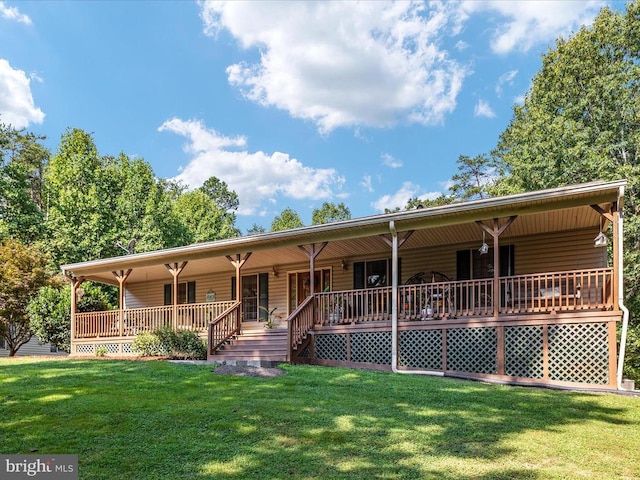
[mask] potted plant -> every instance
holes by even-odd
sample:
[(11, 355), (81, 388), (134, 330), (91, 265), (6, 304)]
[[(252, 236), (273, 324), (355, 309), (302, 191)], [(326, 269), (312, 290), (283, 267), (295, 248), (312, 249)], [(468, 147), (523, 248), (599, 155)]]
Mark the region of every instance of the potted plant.
[(282, 315), (274, 314), (278, 307), (275, 307), (270, 310), (267, 307), (261, 306), (259, 308), (267, 313), (267, 318), (265, 322), (265, 328), (269, 329), (273, 329), (278, 323)]

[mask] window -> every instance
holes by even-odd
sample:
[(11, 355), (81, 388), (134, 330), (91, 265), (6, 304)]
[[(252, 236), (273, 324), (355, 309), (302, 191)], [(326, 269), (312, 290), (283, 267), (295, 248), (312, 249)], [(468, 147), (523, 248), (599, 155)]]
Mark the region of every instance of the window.
[[(196, 284), (195, 280), (190, 282), (184, 282), (178, 284), (178, 295), (177, 302), (178, 304), (195, 303), (196, 299)], [(164, 305), (173, 305), (173, 284), (164, 284)]]
[[(457, 252), (457, 280), (465, 280), (487, 278), (492, 278), (494, 274), (493, 257), (493, 248), (490, 248), (487, 254), (481, 255), (477, 249), (473, 249), (461, 250)], [(500, 247), (500, 276), (507, 276), (514, 275), (514, 245), (504, 245)]]
[[(391, 259), (383, 259), (361, 262), (354, 262), (353, 267), (353, 285), (354, 289), (359, 289), (381, 287), (391, 285), (391, 278), (392, 268)], [(398, 280), (400, 281), (401, 277), (400, 270), (400, 259), (398, 259)]]
[[(267, 320), (269, 307), (268, 284), (269, 273), (258, 273), (260, 274), (245, 275), (241, 276), (243, 321)], [(236, 301), (236, 278), (234, 275), (231, 279), (231, 299)]]
[(57, 346), (52, 344), (51, 346), (50, 344), (50, 353), (58, 353), (58, 351), (59, 351)]
[(0, 338), (0, 348), (6, 348), (5, 340), (4, 338)]

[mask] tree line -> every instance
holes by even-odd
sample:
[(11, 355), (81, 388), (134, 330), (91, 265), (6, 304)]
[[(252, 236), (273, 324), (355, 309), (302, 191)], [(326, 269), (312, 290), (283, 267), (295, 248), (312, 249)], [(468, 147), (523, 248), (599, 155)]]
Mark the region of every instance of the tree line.
[[(599, 180), (627, 179), (628, 183), (624, 202), (625, 285), (626, 301), (631, 311), (632, 327), (628, 339), (627, 375), (640, 381), (640, 281), (640, 58), (640, 0), (630, 2), (622, 13), (603, 8), (590, 27), (584, 27), (569, 38), (560, 38), (542, 57), (542, 65), (522, 103), (513, 107), (513, 117), (492, 151), (473, 156), (459, 155), (449, 191), (432, 200), (410, 199), (405, 208), (423, 207)], [(24, 255), (35, 255), (33, 265), (44, 265), (45, 276), (32, 269), (32, 278), (24, 280), (29, 290), (21, 315), (28, 320), (26, 306), (62, 264), (123, 254), (118, 244), (135, 238), (138, 252), (241, 235), (235, 224), (238, 197), (224, 182), (212, 176), (199, 190), (187, 191), (182, 185), (155, 176), (150, 165), (140, 158), (99, 156), (90, 134), (76, 128), (66, 131), (55, 154), (51, 156), (37, 136), (2, 125), (0, 129), (0, 238), (3, 249), (25, 249)], [(343, 220), (352, 217), (347, 205), (327, 203), (313, 212), (312, 224)], [(0, 292), (0, 334), (6, 339), (14, 318), (10, 313), (14, 291)], [(298, 213), (288, 207), (272, 221), (271, 231), (304, 226)], [(51, 299), (40, 299), (39, 315), (33, 306), (32, 320), (53, 311)], [(97, 308), (101, 301), (110, 302), (109, 292), (94, 292), (98, 299), (81, 308)], [(254, 223), (247, 234), (260, 234), (267, 229)], [(17, 250), (7, 254), (8, 260), (22, 258)], [(62, 291), (63, 282), (46, 288)]]

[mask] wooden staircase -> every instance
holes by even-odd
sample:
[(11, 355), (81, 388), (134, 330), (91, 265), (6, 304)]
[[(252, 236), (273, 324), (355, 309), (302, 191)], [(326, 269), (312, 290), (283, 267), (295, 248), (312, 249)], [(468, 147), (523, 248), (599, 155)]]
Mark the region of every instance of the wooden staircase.
[(242, 326), (241, 334), (217, 350), (215, 354), (210, 357), (211, 360), (221, 363), (232, 364), (243, 364), (255, 366), (271, 366), (287, 360), (287, 333), (286, 324), (270, 329), (265, 328), (265, 324), (261, 322), (244, 322)]

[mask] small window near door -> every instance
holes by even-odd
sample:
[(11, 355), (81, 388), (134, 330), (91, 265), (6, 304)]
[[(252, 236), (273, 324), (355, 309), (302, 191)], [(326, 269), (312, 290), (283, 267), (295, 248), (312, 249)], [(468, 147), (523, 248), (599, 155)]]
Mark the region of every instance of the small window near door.
[[(178, 291), (177, 304), (196, 303), (196, 284), (195, 280), (190, 282), (184, 282), (178, 284)], [(173, 284), (164, 284), (164, 305), (173, 305)]]

